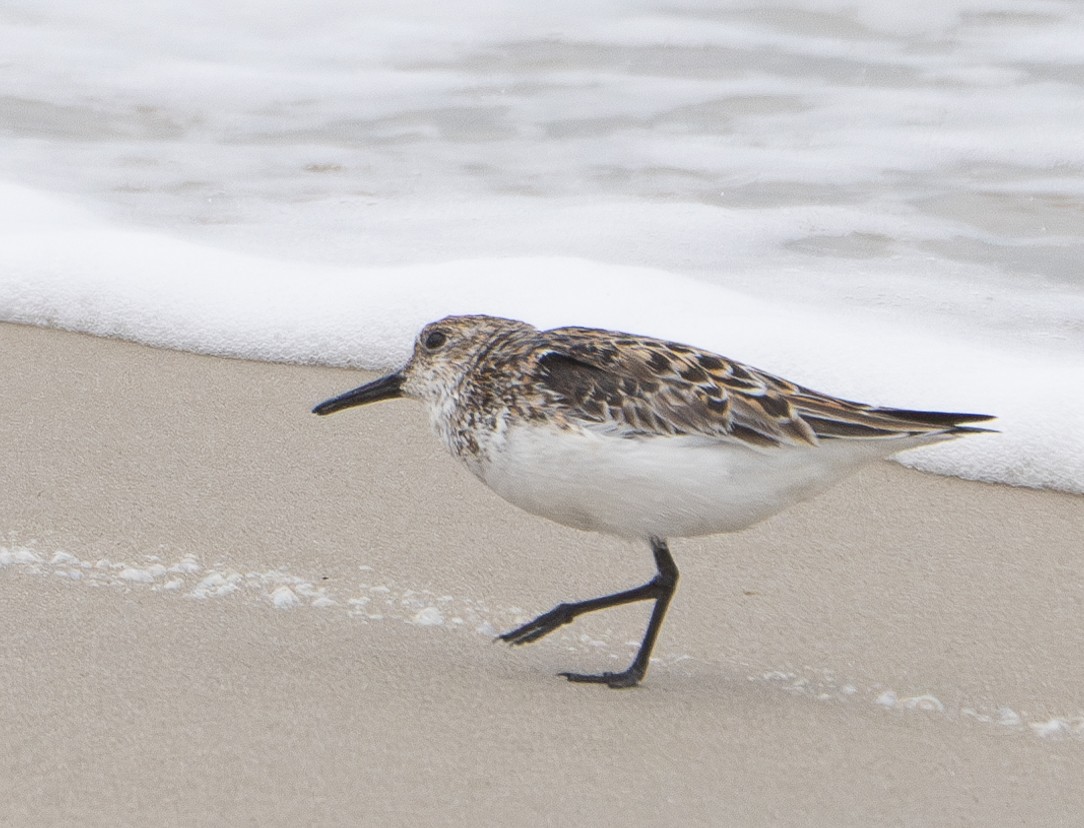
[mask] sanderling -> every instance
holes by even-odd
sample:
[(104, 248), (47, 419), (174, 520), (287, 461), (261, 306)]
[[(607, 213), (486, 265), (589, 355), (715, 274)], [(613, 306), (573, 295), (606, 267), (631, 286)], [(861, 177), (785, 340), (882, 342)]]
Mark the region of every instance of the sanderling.
[(522, 321), (477, 315), (451, 316), (425, 326), (417, 337), (412, 357), (401, 370), (319, 404), (312, 411), (324, 415), (353, 406), (404, 396), (426, 404), (433, 428), (452, 454), (501, 497), (529, 512), (572, 527), (648, 541), (658, 570), (654, 578), (641, 586), (599, 598), (560, 605), (498, 638), (513, 645), (534, 642), (585, 613), (632, 602), (654, 600), (653, 611), (637, 655), (625, 672), (596, 674), (562, 673), (568, 680), (630, 688), (641, 681), (679, 576), (666, 539), (741, 530), (819, 492), (865, 464), (907, 449), (986, 430), (960, 424), (992, 419), (990, 415), (915, 411), (862, 404), (819, 393), (730, 359), (687, 345), (607, 330), (570, 327), (541, 331)]

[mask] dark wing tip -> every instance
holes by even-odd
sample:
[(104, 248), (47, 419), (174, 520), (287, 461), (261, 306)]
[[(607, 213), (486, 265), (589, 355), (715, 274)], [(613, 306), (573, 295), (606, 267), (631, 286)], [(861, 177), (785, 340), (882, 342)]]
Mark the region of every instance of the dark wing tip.
[[(870, 409), (870, 413), (886, 416), (898, 420), (924, 426), (941, 427), (948, 429), (967, 423), (982, 422), (996, 419), (996, 415), (931, 411), (919, 411), (915, 410), (880, 407)], [(983, 432), (989, 429), (976, 429)]]
[[(950, 429), (947, 433), (952, 434), (963, 434), (986, 433), (1002, 433), (998, 429), (964, 426), (959, 426)], [(989, 420), (993, 418), (985, 418)]]

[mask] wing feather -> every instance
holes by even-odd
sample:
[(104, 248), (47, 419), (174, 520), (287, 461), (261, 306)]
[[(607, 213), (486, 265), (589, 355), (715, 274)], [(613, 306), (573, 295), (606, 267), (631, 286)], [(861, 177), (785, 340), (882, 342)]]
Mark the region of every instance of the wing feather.
[(567, 419), (580, 425), (607, 430), (623, 436), (656, 435), (699, 435), (766, 448), (788, 445), (816, 445), (820, 439), (881, 439), (914, 434), (982, 430), (961, 427), (957, 424), (991, 419), (985, 415), (911, 411), (865, 405), (822, 394), (713, 353), (678, 343), (587, 328), (569, 327), (542, 332), (537, 352), (537, 382), (561, 403)]

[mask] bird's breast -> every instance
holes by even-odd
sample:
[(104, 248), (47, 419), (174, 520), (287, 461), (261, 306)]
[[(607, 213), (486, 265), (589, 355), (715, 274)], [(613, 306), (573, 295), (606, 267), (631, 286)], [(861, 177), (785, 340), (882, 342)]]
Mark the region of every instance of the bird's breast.
[(549, 425), (510, 425), (503, 429), (470, 469), (503, 498), (527, 511), (572, 527), (639, 539), (695, 536), (741, 530), (824, 490), (859, 467), (908, 446), (874, 441), (827, 441), (818, 446), (783, 446), (764, 451), (741, 443), (689, 436), (623, 436), (587, 429), (564, 429)]

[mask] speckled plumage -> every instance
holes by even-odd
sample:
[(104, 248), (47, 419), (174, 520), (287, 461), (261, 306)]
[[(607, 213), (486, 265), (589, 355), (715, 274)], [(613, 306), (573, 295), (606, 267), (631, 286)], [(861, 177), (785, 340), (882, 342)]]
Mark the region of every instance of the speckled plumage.
[[(454, 383), (436, 390), (438, 395), (453, 389), (459, 398), (450, 415), (456, 435), (455, 454), (474, 451), (473, 435), (480, 427), (493, 428), (497, 419), (546, 422), (563, 429), (598, 429), (622, 438), (697, 435), (748, 446), (817, 445), (821, 439), (875, 439), (972, 431), (955, 427), (960, 423), (990, 419), (986, 416), (912, 411), (861, 404), (823, 394), (710, 352), (678, 343), (591, 328), (568, 327), (542, 331), (521, 322), (485, 316), (450, 317), (425, 327), (417, 341), (436, 330), (455, 332), (465, 346), (443, 358), (456, 361)], [(424, 349), (414, 359), (422, 361)]]
[(635, 590), (558, 608), (501, 637), (513, 643), (531, 642), (585, 612), (635, 600), (656, 600), (656, 609), (638, 657), (625, 673), (594, 675), (567, 674), (570, 679), (627, 687), (639, 681), (678, 575), (664, 539), (740, 530), (820, 491), (865, 464), (903, 450), (984, 430), (962, 424), (990, 419), (987, 415), (915, 411), (862, 404), (823, 394), (705, 350), (678, 343), (599, 329), (568, 327), (542, 331), (520, 321), (486, 316), (454, 316), (426, 325), (418, 335), (413, 355), (403, 370), (321, 404), (314, 410), (321, 414), (394, 396), (415, 397), (427, 406), (433, 427), (451, 453), (501, 496), (525, 510), (573, 527), (648, 540), (660, 571), (655, 580)]

